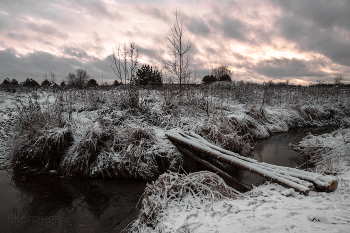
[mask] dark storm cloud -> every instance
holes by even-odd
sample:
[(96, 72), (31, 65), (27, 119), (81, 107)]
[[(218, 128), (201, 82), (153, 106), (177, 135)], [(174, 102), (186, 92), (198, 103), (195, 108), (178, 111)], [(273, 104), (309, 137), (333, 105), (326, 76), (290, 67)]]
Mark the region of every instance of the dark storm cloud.
[(277, 27), (283, 37), (289, 40), (293, 40), (297, 45), (301, 51), (311, 51), (319, 53), (329, 57), (332, 61), (343, 65), (350, 66), (350, 1), (275, 1), (279, 4), (288, 12), (277, 21)]
[(0, 79), (2, 80), (7, 77), (11, 78), (15, 78), (19, 81), (24, 81), (27, 77), (35, 79), (40, 82), (43, 80), (43, 74), (52, 71), (57, 75), (57, 81), (62, 81), (67, 76), (69, 72), (74, 72), (78, 67), (86, 70), (90, 76), (99, 80), (103, 74), (104, 80), (115, 79), (114, 75), (110, 66), (109, 58), (101, 59), (94, 59), (88, 63), (83, 63), (76, 59), (60, 57), (44, 52), (38, 52), (31, 53), (25, 56), (17, 56), (15, 49), (7, 49), (0, 52), (0, 67), (1, 73)]
[(28, 36), (24, 34), (20, 33), (9, 33), (8, 32), (7, 37), (13, 38), (12, 39), (20, 41), (27, 40), (28, 38)]
[(36, 32), (38, 32), (46, 35), (47, 36), (56, 36), (60, 38), (67, 39), (68, 37), (68, 35), (64, 33), (60, 33), (57, 29), (51, 26), (47, 25), (37, 25), (33, 23), (31, 23), (27, 25), (27, 27)]
[(118, 18), (121, 16), (119, 14), (115, 13), (112, 14), (108, 9), (108, 8), (104, 2), (99, 0), (76, 0), (72, 1), (69, 1), (68, 5), (79, 10), (86, 11), (83, 13), (87, 13), (100, 19), (108, 18), (109, 19), (113, 19)]
[(138, 46), (140, 47), (138, 47), (140, 54), (141, 55), (145, 55), (149, 58), (154, 59), (158, 59), (160, 56), (160, 54), (158, 50), (156, 49), (151, 49)]
[(188, 20), (189, 22), (187, 26), (190, 32), (191, 32), (197, 35), (201, 35), (206, 36), (209, 34), (210, 34), (210, 29), (208, 25), (202, 20), (204, 19), (192, 17)]
[(304, 19), (310, 20), (322, 28), (327, 29), (335, 27), (339, 27), (344, 28), (350, 30), (350, 1), (346, 0), (331, 0), (333, 1), (325, 0), (295, 0), (291, 1), (279, 0), (273, 0), (280, 6), (289, 13), (291, 12), (295, 14)]
[(170, 21), (170, 17), (169, 16), (166, 12), (161, 10), (161, 9), (154, 7), (145, 8), (141, 7), (138, 7), (140, 11), (152, 16), (153, 17), (160, 19), (163, 21), (168, 22)]
[(245, 38), (244, 34), (242, 34), (242, 27), (243, 25), (241, 21), (234, 18), (223, 17), (222, 20), (221, 28), (226, 36), (228, 36), (228, 37), (240, 40), (244, 40)]
[(299, 60), (294, 58), (292, 59), (282, 58), (284, 59), (272, 58), (274, 59), (260, 61), (254, 66), (254, 70), (258, 73), (263, 75), (267, 77), (276, 78), (281, 77), (285, 78), (298, 77), (322, 77), (328, 75), (320, 70), (321, 66), (313, 61), (309, 62), (304, 60)]
[(82, 49), (69, 47), (65, 47), (64, 49), (64, 53), (71, 56), (79, 58), (87, 58), (89, 57), (87, 53)]
[(31, 15), (45, 17), (43, 18), (55, 20), (63, 18), (59, 11), (53, 6), (53, 4), (62, 2), (60, 1), (49, 1), (41, 0), (43, 1), (29, 0), (15, 0), (17, 1), (9, 0), (3, 0), (1, 1), (0, 2), (0, 8), (8, 14), (6, 18), (6, 21), (10, 21), (9, 20), (14, 18), (21, 19), (26, 15), (30, 14)]

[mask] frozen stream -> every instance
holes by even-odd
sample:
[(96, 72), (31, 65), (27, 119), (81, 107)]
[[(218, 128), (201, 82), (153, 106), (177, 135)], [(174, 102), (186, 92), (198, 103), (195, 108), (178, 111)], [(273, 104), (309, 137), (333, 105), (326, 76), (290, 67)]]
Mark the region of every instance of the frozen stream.
[[(131, 209), (136, 205), (145, 188), (146, 182), (123, 180), (86, 179), (82, 180), (43, 176), (11, 174), (1, 169), (0, 174), (0, 232), (119, 232), (136, 216), (135, 212), (129, 216)], [(288, 149), (288, 143), (298, 141), (308, 133), (319, 134), (329, 132), (331, 128), (311, 128), (305, 129), (293, 130), (287, 133), (278, 134), (268, 139), (259, 141), (255, 144), (254, 159), (278, 165), (294, 167), (300, 163), (294, 159), (297, 153)], [(256, 175), (240, 170), (235, 169), (229, 172), (247, 185), (256, 185), (264, 181)], [(118, 221), (122, 221), (113, 228)]]

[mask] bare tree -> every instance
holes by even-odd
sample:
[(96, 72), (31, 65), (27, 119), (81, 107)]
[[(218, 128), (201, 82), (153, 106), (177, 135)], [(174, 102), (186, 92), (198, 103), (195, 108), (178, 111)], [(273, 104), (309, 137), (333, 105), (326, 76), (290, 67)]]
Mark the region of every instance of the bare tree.
[(232, 73), (232, 71), (228, 68), (230, 67), (223, 65), (221, 65), (213, 69), (212, 70), (211, 74), (215, 77), (217, 81), (221, 81), (220, 79), (225, 76), (231, 77)]
[(123, 80), (122, 73), (122, 56), (121, 45), (119, 44), (113, 48), (113, 53), (109, 57), (112, 63), (111, 67), (113, 70), (115, 74), (122, 84)]
[(181, 85), (190, 74), (189, 66), (190, 64), (187, 56), (184, 60), (184, 55), (190, 50), (191, 46), (191, 42), (189, 38), (185, 41), (184, 36), (186, 30), (186, 26), (183, 21), (183, 19), (180, 14), (182, 13), (177, 10), (173, 13), (175, 14), (175, 19), (173, 25), (170, 30), (165, 36), (167, 43), (169, 49), (174, 56), (174, 61), (168, 60), (164, 60), (164, 67), (171, 73), (176, 77), (179, 82), (180, 86), (181, 91)]
[(341, 84), (341, 82), (343, 79), (344, 78), (340, 75), (334, 78), (334, 84), (337, 85)]
[(76, 86), (82, 88), (87, 82), (90, 77), (87, 73), (87, 71), (82, 69), (77, 69), (76, 72)]
[(129, 47), (128, 49), (127, 44), (121, 45), (120, 44), (116, 45), (113, 49), (113, 53), (109, 57), (112, 63), (111, 67), (119, 80), (122, 84), (124, 78), (124, 84), (126, 84), (127, 80), (131, 82), (133, 82), (135, 77), (135, 73), (137, 69), (139, 52), (135, 43), (135, 42), (130, 41)]
[(50, 74), (50, 81), (53, 86), (56, 82), (56, 74), (52, 71), (51, 70), (49, 76)]
[(90, 76), (88, 75), (86, 70), (80, 69), (78, 69), (74, 72), (70, 72), (66, 78), (69, 86), (73, 86), (79, 88), (80, 88), (84, 87), (87, 83), (88, 79), (90, 79)]

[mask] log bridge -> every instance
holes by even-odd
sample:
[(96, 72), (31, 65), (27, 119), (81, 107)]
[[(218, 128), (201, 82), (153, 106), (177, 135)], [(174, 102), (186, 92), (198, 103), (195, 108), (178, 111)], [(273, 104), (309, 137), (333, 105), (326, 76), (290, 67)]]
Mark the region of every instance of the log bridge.
[(338, 182), (335, 177), (328, 175), (324, 175), (288, 167), (279, 166), (257, 161), (255, 159), (244, 157), (236, 153), (224, 149), (210, 143), (206, 140), (192, 131), (186, 132), (175, 130), (166, 131), (166, 135), (181, 152), (187, 155), (220, 175), (237, 183), (248, 189), (251, 189), (223, 171), (197, 156), (196, 154), (201, 153), (223, 162), (251, 172), (266, 178), (271, 181), (295, 190), (306, 195), (314, 188), (319, 191), (324, 191), (328, 192), (333, 191), (337, 188)]

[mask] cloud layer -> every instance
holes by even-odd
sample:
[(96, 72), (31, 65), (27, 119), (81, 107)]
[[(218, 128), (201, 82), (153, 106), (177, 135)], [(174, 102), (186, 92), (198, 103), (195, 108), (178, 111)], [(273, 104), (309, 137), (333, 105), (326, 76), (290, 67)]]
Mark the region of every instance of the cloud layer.
[(346, 0), (304, 0), (286, 1), (282, 0), (192, 1), (139, 1), (83, 0), (63, 1), (5, 0), (0, 2), (0, 81), (7, 77), (15, 78), (21, 81), (28, 77), (34, 78), (40, 81), (45, 72), (55, 72), (59, 80), (63, 80), (66, 75), (78, 68), (86, 69), (90, 75), (99, 80), (103, 77), (111, 83), (115, 78), (108, 58), (115, 43), (128, 43), (131, 39), (138, 44), (140, 52), (140, 62), (162, 67), (162, 59), (172, 56), (167, 46), (164, 36), (172, 25), (173, 13), (176, 8), (182, 12), (182, 16), (187, 26), (187, 36), (191, 39), (192, 47), (189, 53), (192, 68), (197, 70), (196, 75), (200, 78), (209, 73), (211, 69), (221, 64), (229, 66), (234, 72), (233, 79), (261, 82), (272, 80), (289, 80), (296, 84), (306, 84), (320, 80), (332, 82), (336, 75), (341, 75), (350, 81), (348, 74), (350, 70), (350, 10), (350, 3)]

